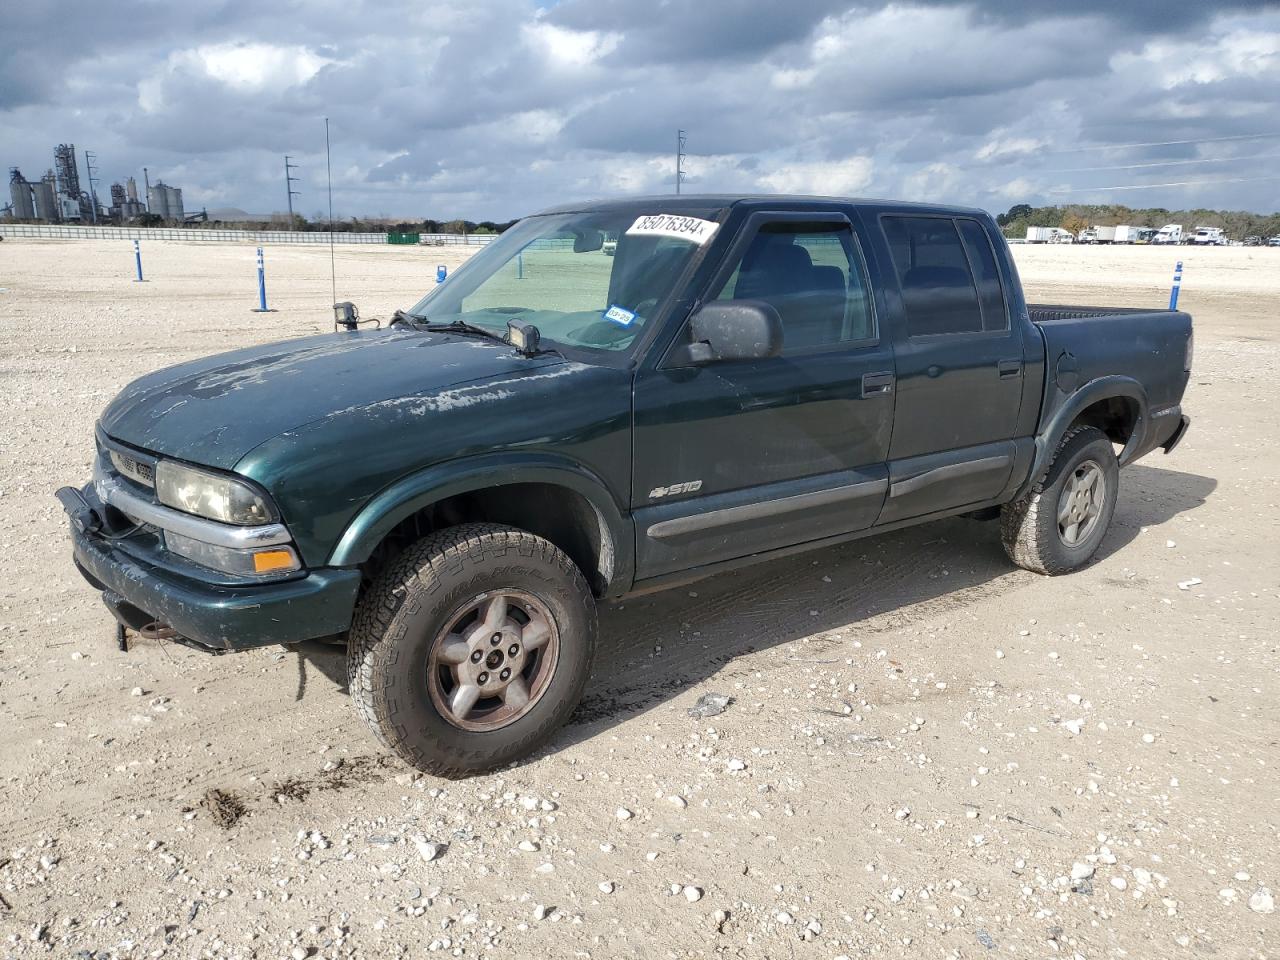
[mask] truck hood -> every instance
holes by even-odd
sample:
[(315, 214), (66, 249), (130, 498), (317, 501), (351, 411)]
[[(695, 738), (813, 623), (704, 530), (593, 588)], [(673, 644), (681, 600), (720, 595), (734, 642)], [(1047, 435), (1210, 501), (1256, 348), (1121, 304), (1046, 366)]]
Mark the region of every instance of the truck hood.
[(141, 449), (213, 467), (230, 469), (248, 452), (271, 438), (341, 410), (401, 397), (425, 396), (469, 382), (562, 362), (555, 356), (524, 358), (497, 341), (412, 331), (371, 331), (320, 335), (239, 350), (156, 371), (131, 383), (105, 409), (98, 424), (108, 436)]

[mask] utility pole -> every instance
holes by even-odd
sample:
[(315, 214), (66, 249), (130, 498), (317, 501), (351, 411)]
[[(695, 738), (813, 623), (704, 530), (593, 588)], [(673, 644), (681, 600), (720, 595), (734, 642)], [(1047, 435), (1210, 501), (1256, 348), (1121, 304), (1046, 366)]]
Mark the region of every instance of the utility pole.
[(300, 193), (292, 188), (292, 184), (296, 182), (300, 182), (298, 177), (292, 175), (292, 171), (298, 168), (297, 163), (292, 163), (290, 155), (285, 155), (284, 161), (286, 176), (286, 184), (288, 208), (290, 223), (292, 228), (294, 217), (292, 201), (295, 196), (300, 196)]
[(96, 154), (86, 149), (84, 153), (86, 167), (88, 184), (90, 188), (90, 193), (93, 223), (97, 225), (98, 219), (98, 202), (96, 198), (95, 182), (99, 182), (96, 177), (97, 167), (93, 164), (96, 159)]
[(684, 130), (679, 129), (677, 133), (676, 169), (675, 180), (675, 191), (678, 196), (681, 192), (681, 188), (685, 175), (683, 171), (683, 163), (686, 156), (684, 150), (687, 138)]
[(149, 181), (148, 168), (144, 166), (144, 208), (149, 214), (150, 210), (149, 206), (150, 196)]

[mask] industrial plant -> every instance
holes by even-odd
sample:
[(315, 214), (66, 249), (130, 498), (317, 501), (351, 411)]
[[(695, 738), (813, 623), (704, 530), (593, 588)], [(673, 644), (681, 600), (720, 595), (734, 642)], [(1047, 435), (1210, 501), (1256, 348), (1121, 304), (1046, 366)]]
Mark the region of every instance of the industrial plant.
[(58, 144), (54, 151), (54, 165), (37, 180), (28, 180), (17, 166), (9, 168), (9, 204), (0, 208), (0, 218), (13, 222), (64, 224), (134, 223), (155, 224), (183, 224), (208, 218), (204, 211), (192, 214), (185, 213), (181, 189), (159, 180), (152, 185), (144, 167), (144, 191), (140, 199), (137, 181), (132, 176), (111, 184), (109, 191), (110, 205), (104, 208), (99, 200), (96, 156), (90, 151), (83, 151), (86, 191), (82, 185), (75, 144)]

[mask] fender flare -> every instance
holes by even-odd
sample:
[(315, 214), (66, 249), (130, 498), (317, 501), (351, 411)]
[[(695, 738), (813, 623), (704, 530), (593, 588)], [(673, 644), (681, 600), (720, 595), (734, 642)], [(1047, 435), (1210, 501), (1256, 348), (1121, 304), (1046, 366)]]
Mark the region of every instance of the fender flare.
[(326, 562), (328, 566), (349, 567), (363, 563), (391, 530), (406, 518), (432, 504), (461, 493), (523, 483), (542, 483), (562, 487), (581, 495), (592, 507), (598, 521), (602, 551), (612, 561), (608, 584), (630, 584), (634, 565), (634, 528), (626, 520), (604, 481), (590, 469), (571, 459), (548, 454), (528, 453), (498, 453), (442, 462), (402, 478), (373, 497), (348, 524)]
[[(1068, 396), (1035, 437), (1035, 455), (1028, 478), (1013, 499), (1023, 496), (1048, 468), (1060, 442), (1070, 425), (1086, 408), (1101, 401), (1116, 398), (1132, 399), (1137, 404), (1137, 415), (1132, 432), (1119, 458), (1119, 466), (1125, 466), (1141, 446), (1147, 430), (1148, 420), (1148, 401), (1145, 389), (1132, 377), (1114, 375), (1091, 380)], [(1054, 389), (1051, 380), (1049, 389)]]

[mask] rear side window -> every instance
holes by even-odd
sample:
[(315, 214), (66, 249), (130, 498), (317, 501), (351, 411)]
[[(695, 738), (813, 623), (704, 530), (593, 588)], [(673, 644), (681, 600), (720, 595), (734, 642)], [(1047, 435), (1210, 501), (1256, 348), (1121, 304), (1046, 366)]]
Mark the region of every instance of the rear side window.
[(884, 217), (882, 222), (902, 291), (907, 318), (908, 336), (915, 337), (983, 332), (984, 328), (983, 314), (969, 261), (955, 222), (950, 219), (933, 217)]
[(965, 245), (976, 283), (983, 319), (983, 330), (988, 331), (1002, 331), (1008, 329), (1009, 321), (999, 273), (989, 237), (977, 221), (958, 218), (956, 222)]

